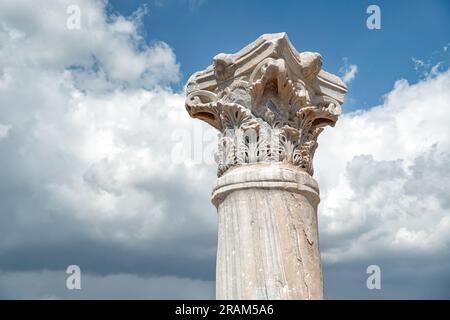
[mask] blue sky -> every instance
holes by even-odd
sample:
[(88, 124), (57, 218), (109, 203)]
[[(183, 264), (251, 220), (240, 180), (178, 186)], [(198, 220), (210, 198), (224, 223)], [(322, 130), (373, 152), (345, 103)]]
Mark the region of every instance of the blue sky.
[[(381, 103), (383, 95), (390, 91), (395, 81), (403, 77), (414, 84), (421, 75), (415, 70), (412, 58), (439, 61), (439, 53), (450, 40), (450, 1), (284, 1), (281, 6), (278, 1), (239, 1), (235, 0), (197, 1), (180, 0), (152, 1), (132, 0), (128, 1), (112, 0), (110, 10), (127, 16), (145, 3), (148, 7), (148, 13), (144, 18), (145, 35), (148, 41), (160, 40), (169, 44), (174, 50), (181, 66), (182, 80), (174, 89), (179, 89), (193, 72), (204, 69), (218, 52), (234, 53), (264, 33), (287, 32), (294, 46), (300, 51), (316, 51), (321, 53), (324, 58), (324, 69), (338, 75), (344, 58), (348, 58), (348, 63), (358, 65), (358, 72), (354, 82), (350, 83), (345, 111), (364, 109)], [(377, 4), (381, 9), (381, 30), (370, 30), (366, 27), (367, 7), (371, 4)]]

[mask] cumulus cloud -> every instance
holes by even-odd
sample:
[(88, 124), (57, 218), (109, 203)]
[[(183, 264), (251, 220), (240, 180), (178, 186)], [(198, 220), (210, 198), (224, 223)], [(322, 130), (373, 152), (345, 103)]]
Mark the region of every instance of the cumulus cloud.
[[(394, 273), (409, 264), (422, 265), (423, 269), (397, 275), (397, 280), (428, 273), (432, 270), (441, 276), (441, 280), (433, 278), (426, 290), (433, 286), (437, 291), (450, 287), (449, 271), (450, 233), (450, 204), (448, 195), (450, 188), (450, 174), (447, 168), (450, 163), (450, 112), (446, 104), (450, 97), (450, 70), (423, 79), (415, 84), (410, 84), (405, 80), (399, 80), (385, 97), (383, 104), (367, 110), (344, 114), (333, 129), (325, 131), (319, 139), (320, 146), (316, 159), (316, 171), (322, 193), (322, 202), (320, 206), (320, 226), (322, 250), (325, 267), (332, 273), (337, 269), (351, 267), (350, 262), (361, 265), (360, 273), (370, 264), (383, 264), (386, 271)], [(395, 294), (384, 291), (390, 297), (403, 296), (399, 291)], [(416, 292), (415, 297), (425, 297), (424, 293)], [(427, 288), (423, 282), (420, 288)], [(448, 291), (443, 295), (449, 298)], [(362, 280), (359, 285), (365, 286)]]
[[(191, 289), (197, 284), (203, 288), (203, 282), (214, 279), (214, 261), (216, 236), (214, 207), (209, 202), (210, 185), (214, 182), (214, 168), (202, 167), (193, 163), (174, 163), (171, 159), (173, 146), (172, 135), (175, 129), (189, 133), (207, 127), (186, 117), (183, 95), (170, 91), (168, 84), (179, 81), (179, 67), (171, 47), (161, 41), (148, 45), (140, 35), (142, 9), (128, 17), (106, 14), (106, 1), (49, 1), (45, 6), (27, 1), (2, 1), (0, 5), (0, 63), (2, 70), (0, 81), (1, 130), (0, 151), (2, 158), (0, 169), (0, 270), (4, 270), (2, 281), (12, 288), (16, 278), (18, 287), (21, 277), (41, 277), (40, 271), (59, 272), (71, 264), (78, 264), (89, 277), (112, 274), (128, 274), (154, 279), (164, 277), (193, 279)], [(66, 9), (69, 4), (79, 5), (81, 12), (81, 30), (71, 30), (66, 27)], [(131, 295), (138, 278), (130, 278), (129, 286), (121, 286), (121, 296)], [(17, 293), (9, 297), (31, 297)]]
[[(22, 0), (18, 1), (2, 1), (1, 8), (0, 38), (3, 39), (0, 56), (4, 69), (2, 75), (16, 78), (16, 68), (26, 66), (30, 72), (41, 70), (47, 74), (65, 69), (70, 69), (70, 76), (77, 80), (74, 84), (83, 87), (100, 82), (114, 88), (118, 86), (125, 86), (150, 88), (154, 86), (179, 80), (179, 67), (176, 63), (174, 54), (167, 44), (159, 41), (150, 46), (144, 42), (139, 32), (140, 19), (145, 12), (141, 9), (130, 17), (116, 16), (106, 16), (105, 1), (73, 1), (49, 2), (44, 6)], [(69, 5), (77, 5), (80, 9), (80, 29), (67, 29), (67, 21), (70, 16), (65, 12)]]

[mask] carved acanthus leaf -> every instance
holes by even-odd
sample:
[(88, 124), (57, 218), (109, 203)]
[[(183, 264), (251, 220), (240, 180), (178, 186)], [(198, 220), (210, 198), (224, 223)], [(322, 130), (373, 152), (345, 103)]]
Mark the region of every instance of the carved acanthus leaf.
[(254, 128), (259, 125), (255, 118), (249, 110), (242, 106), (236, 103), (226, 103), (218, 102), (217, 105), (221, 110), (221, 114), (222, 126), (225, 129), (232, 129), (236, 130), (241, 129)]
[[(235, 54), (219, 54), (214, 57), (213, 64), (204, 71), (195, 73), (189, 80), (186, 89), (186, 109), (192, 117), (206, 121), (221, 132), (217, 157), (220, 175), (233, 166), (251, 163), (272, 161), (277, 162), (284, 161), (300, 167), (311, 174), (313, 173), (312, 161), (317, 145), (317, 137), (326, 125), (334, 126), (340, 114), (346, 87), (339, 78), (321, 70), (322, 58), (319, 53), (307, 52), (297, 53), (285, 33), (278, 34), (264, 35)], [(233, 137), (228, 134), (230, 130), (234, 132)]]

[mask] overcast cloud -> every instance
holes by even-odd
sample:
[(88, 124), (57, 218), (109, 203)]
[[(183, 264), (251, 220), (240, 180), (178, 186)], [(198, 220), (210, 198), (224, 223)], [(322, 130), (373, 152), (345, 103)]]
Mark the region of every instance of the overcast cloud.
[[(171, 91), (170, 85), (179, 81), (180, 75), (175, 53), (166, 42), (145, 43), (140, 31), (143, 8), (129, 17), (107, 15), (105, 1), (49, 1), (44, 7), (40, 2), (14, 1), (0, 2), (0, 298), (214, 298), (216, 234), (216, 213), (208, 198), (215, 179), (215, 165), (190, 159), (181, 163), (172, 157), (180, 150), (179, 132), (193, 137), (200, 132), (214, 142), (214, 132), (201, 122), (190, 119), (185, 111), (183, 94)], [(321, 188), (319, 215), (321, 247), (324, 264), (326, 298), (450, 298), (450, 174), (448, 168), (450, 164), (450, 74), (448, 70), (431, 74), (414, 85), (400, 79), (385, 97), (383, 104), (367, 110), (344, 114), (334, 129), (326, 129), (320, 138), (315, 163), (315, 174)], [(83, 289), (78, 292), (65, 290), (65, 269), (70, 263), (81, 266)], [(374, 292), (366, 289), (366, 267), (377, 263), (382, 269), (382, 290)], [(76, 2), (82, 10), (81, 30), (66, 29), (66, 7)]]

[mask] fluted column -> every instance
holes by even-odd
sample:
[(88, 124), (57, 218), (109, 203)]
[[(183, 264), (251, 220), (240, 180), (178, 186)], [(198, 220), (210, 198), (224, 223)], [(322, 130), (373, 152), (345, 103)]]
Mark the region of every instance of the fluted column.
[(322, 299), (322, 277), (317, 226), (317, 207), (319, 198), (317, 182), (308, 174), (291, 165), (275, 164), (255, 164), (231, 169), (219, 178), (213, 192), (212, 201), (217, 206), (219, 226), (217, 261), (217, 299)]
[(186, 109), (192, 117), (202, 119), (220, 131), (217, 158), (219, 177), (212, 193), (212, 201), (218, 211), (218, 240), (216, 286), (216, 298), (221, 299), (323, 299), (322, 271), (319, 247), (317, 208), (320, 200), (317, 182), (313, 178), (313, 157), (317, 147), (317, 138), (325, 126), (333, 126), (340, 114), (346, 87), (339, 78), (321, 70), (322, 58), (318, 53), (304, 52), (299, 54), (291, 44), (285, 33), (264, 35), (235, 54), (219, 54), (214, 58), (213, 65), (191, 77), (187, 85)]

